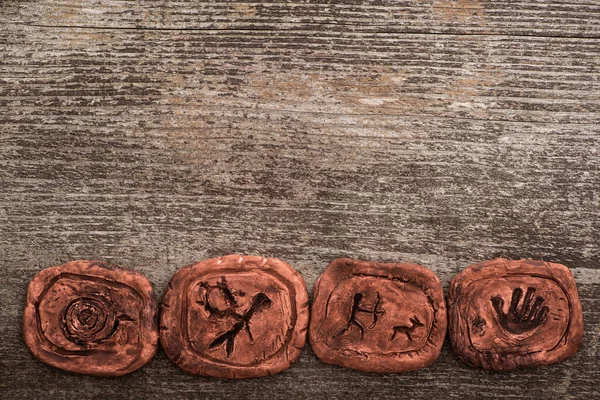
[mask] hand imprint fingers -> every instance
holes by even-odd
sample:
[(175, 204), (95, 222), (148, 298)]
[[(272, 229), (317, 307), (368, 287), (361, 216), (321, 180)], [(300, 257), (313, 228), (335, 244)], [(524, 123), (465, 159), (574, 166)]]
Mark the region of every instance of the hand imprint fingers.
[[(500, 296), (495, 296), (490, 299), (495, 310), (498, 315), (504, 315), (503, 306), (504, 308), (504, 301), (502, 297)], [(514, 292), (513, 294), (513, 299), (514, 297)]]
[(535, 292), (535, 288), (528, 287), (524, 299), (523, 304), (521, 308), (518, 312), (521, 316), (522, 317), (526, 316), (529, 314), (531, 303), (532, 300)]
[(535, 300), (535, 301), (531, 307), (531, 309), (526, 318), (526, 319), (530, 321), (534, 319), (539, 311), (540, 307), (543, 303), (544, 299), (542, 298), (543, 297), (537, 296)]
[(544, 320), (549, 311), (549, 307), (547, 306), (543, 306), (538, 312), (535, 318), (536, 324), (541, 324)]
[(523, 292), (521, 288), (517, 288), (513, 291), (509, 313), (510, 314), (515, 314), (519, 303), (522, 296)]

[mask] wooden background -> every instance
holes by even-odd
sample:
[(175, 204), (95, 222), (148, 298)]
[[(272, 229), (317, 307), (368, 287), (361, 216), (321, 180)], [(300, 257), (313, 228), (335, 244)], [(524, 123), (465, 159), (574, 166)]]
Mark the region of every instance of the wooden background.
[[(440, 398), (600, 398), (600, 1), (398, 0), (339, 0), (247, 1), (1, 0), (0, 9), (0, 397), (8, 399), (183, 399)], [(559, 365), (505, 373), (490, 373), (463, 365), (446, 342), (438, 362), (425, 370), (399, 375), (364, 374), (320, 363), (308, 345), (297, 363), (284, 373), (264, 379), (230, 381), (190, 376), (177, 369), (162, 352), (146, 367), (124, 378), (104, 379), (69, 374), (35, 361), (22, 342), (20, 325), (27, 283), (40, 269), (80, 258), (104, 259), (143, 271), (161, 295), (172, 273), (195, 260), (231, 253), (255, 254), (282, 258), (300, 271), (310, 288), (331, 259), (344, 256), (378, 261), (409, 261), (426, 265), (439, 274), (445, 286), (455, 274), (470, 263), (498, 256), (541, 259), (570, 265), (576, 277), (584, 311), (584, 344), (574, 357)]]

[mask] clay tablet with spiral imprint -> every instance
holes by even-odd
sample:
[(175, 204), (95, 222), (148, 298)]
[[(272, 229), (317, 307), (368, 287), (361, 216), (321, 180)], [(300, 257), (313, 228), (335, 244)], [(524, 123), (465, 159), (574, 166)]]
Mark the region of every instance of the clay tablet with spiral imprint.
[(562, 361), (575, 353), (581, 344), (583, 332), (582, 312), (574, 279), (569, 269), (563, 265), (538, 261), (495, 259), (467, 267), (452, 280), (448, 297), (449, 315), (449, 334), (454, 350), (462, 360), (474, 366), (495, 370), (509, 370), (519, 367), (543, 365)]
[(446, 308), (440, 280), (431, 270), (417, 264), (388, 264), (345, 259), (337, 259), (330, 264), (315, 285), (309, 335), (312, 347), (317, 356), (325, 362), (367, 372), (398, 373), (422, 368), (434, 362), (439, 355), (446, 332)]
[(172, 278), (162, 301), (160, 332), (162, 346), (169, 358), (185, 371), (195, 374), (224, 378), (240, 378), (257, 377), (274, 374), (289, 367), (298, 357), (305, 343), (308, 320), (308, 296), (303, 278), (291, 267), (279, 259), (250, 256), (231, 255), (207, 260), (178, 270)]
[(120, 376), (136, 370), (151, 360), (156, 353), (158, 344), (157, 303), (153, 289), (145, 277), (138, 273), (99, 261), (75, 261), (43, 270), (34, 277), (29, 286), (23, 320), (24, 341), (35, 357), (46, 363), (64, 370), (78, 373), (102, 376)]

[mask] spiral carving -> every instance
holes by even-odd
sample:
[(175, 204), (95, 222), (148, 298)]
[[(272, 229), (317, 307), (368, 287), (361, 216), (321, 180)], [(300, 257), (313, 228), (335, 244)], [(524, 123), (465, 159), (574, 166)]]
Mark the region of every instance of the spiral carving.
[(84, 346), (94, 343), (98, 343), (111, 337), (115, 332), (119, 325), (119, 320), (116, 316), (115, 307), (108, 301), (104, 299), (86, 298), (76, 298), (70, 302), (63, 312), (62, 321), (64, 334), (68, 340), (79, 345)]

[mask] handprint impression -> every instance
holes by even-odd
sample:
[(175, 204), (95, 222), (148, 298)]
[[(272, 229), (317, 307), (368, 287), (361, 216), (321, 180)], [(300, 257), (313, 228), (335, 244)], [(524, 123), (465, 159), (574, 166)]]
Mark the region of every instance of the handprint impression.
[(521, 308), (519, 304), (524, 291), (520, 288), (514, 289), (508, 314), (504, 312), (504, 299), (499, 295), (492, 297), (491, 302), (498, 316), (499, 322), (503, 329), (513, 334), (521, 334), (532, 330), (538, 327), (545, 319), (550, 307), (546, 306), (541, 307), (544, 301), (542, 297), (536, 296), (532, 304), (532, 302), (536, 288), (528, 287)]

